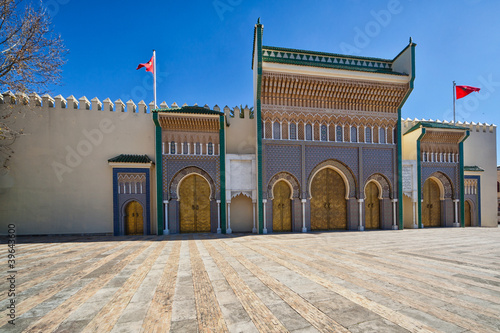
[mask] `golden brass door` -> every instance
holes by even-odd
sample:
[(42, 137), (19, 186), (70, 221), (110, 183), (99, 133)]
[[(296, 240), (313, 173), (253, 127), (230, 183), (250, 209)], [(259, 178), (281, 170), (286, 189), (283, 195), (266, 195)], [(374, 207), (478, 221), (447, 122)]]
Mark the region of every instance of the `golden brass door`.
[(292, 231), (291, 214), (291, 190), (288, 184), (284, 181), (280, 181), (275, 184), (273, 191), (273, 231), (279, 232), (288, 231)]
[(210, 232), (210, 187), (207, 181), (203, 177), (196, 175), (190, 175), (184, 179), (181, 183), (179, 191), (180, 203), (180, 232), (188, 233), (193, 232)]
[(143, 235), (144, 228), (143, 225), (143, 209), (140, 203), (136, 201), (133, 201), (126, 205), (125, 213), (126, 217), (125, 230), (126, 235)]
[(380, 212), (379, 193), (379, 189), (374, 182), (369, 182), (365, 189), (365, 229), (380, 229)]
[(311, 186), (311, 230), (347, 229), (347, 224), (346, 203), (345, 196), (346, 190), (344, 182), (339, 173), (331, 169), (327, 168), (318, 172), (313, 179)]
[(472, 226), (471, 219), (471, 206), (469, 202), (467, 201), (466, 200), (464, 204), (465, 206), (465, 215), (464, 217), (465, 227), (469, 227)]
[(422, 222), (425, 227), (441, 227), (441, 211), (440, 190), (438, 185), (435, 181), (431, 179), (427, 179), (424, 184), (423, 192), (422, 215)]

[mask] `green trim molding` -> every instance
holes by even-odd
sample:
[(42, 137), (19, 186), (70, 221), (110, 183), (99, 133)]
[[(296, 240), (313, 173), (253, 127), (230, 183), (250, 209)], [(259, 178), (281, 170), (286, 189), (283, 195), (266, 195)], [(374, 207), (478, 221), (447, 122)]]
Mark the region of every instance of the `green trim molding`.
[(422, 219), (421, 215), (422, 207), (421, 209), (422, 199), (422, 194), (421, 167), (421, 153), (420, 148), (421, 140), (425, 134), (427, 129), (423, 128), (422, 127), (422, 132), (420, 136), (418, 137), (417, 142), (417, 180), (418, 190), (417, 194), (418, 206), (418, 228), (422, 228)]
[(220, 122), (219, 138), (220, 146), (220, 153), (219, 151), (220, 159), (220, 218), (220, 222), (221, 232), (225, 234), (226, 232), (226, 181), (225, 172), (226, 174), (225, 165), (225, 154), (226, 150), (225, 135), (225, 126), (226, 122), (225, 117), (222, 113), (219, 118)]
[[(403, 213), (403, 193), (402, 170), (402, 108), (406, 101), (410, 95), (414, 88), (414, 81), (416, 76), (415, 65), (415, 49), (416, 45), (410, 40), (410, 44), (406, 47), (411, 47), (411, 74), (409, 84), (409, 89), (398, 107), (397, 134), (397, 138), (398, 180), (397, 179), (398, 187), (398, 215), (399, 221), (398, 225), (400, 231), (404, 228), (403, 221), (404, 214)], [(395, 59), (401, 55), (405, 48), (401, 53), (397, 55)], [(417, 146), (417, 151), (419, 151), (419, 146)], [(419, 159), (417, 157), (417, 162)], [(420, 206), (420, 200), (419, 203)]]
[(464, 165), (463, 150), (464, 152), (463, 145), (464, 141), (468, 138), (470, 134), (470, 130), (467, 130), (463, 139), (460, 141), (459, 146), (459, 151), (460, 161), (459, 159), (460, 167), (460, 223), (461, 227), (465, 227), (465, 218), (464, 220), (465, 212), (465, 207), (464, 202), (465, 204), (464, 183)]
[(263, 234), (263, 204), (262, 169), (262, 126), (261, 103), (262, 77), (262, 48), (263, 26), (259, 19), (255, 27), (254, 37), (255, 36), (254, 52), (257, 51), (257, 77), (256, 102), (255, 109), (256, 107), (257, 137), (257, 183), (258, 185), (257, 198), (259, 234)]
[(153, 112), (153, 121), (155, 125), (155, 144), (156, 166), (156, 186), (157, 208), (157, 235), (163, 235), (164, 212), (163, 211), (163, 179), (162, 172), (163, 168), (162, 157), (162, 129), (159, 122), (157, 112)]

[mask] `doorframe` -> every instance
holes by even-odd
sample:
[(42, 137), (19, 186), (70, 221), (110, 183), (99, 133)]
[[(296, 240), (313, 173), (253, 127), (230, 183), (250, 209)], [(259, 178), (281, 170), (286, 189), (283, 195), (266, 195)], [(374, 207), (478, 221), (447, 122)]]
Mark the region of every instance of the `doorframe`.
[[(147, 235), (151, 234), (151, 206), (150, 172), (150, 168), (113, 168), (113, 225), (114, 235), (116, 236), (125, 234), (123, 218), (120, 218), (122, 214), (119, 208), (124, 207), (123, 205), (120, 207), (119, 203), (118, 184), (118, 173), (145, 173), (146, 179), (146, 201), (143, 205), (143, 216), (146, 210), (146, 217), (143, 221), (145, 225), (145, 234)], [(126, 200), (126, 204), (131, 200), (135, 200), (142, 204), (142, 201), (138, 198), (136, 198), (132, 193), (131, 197)], [(121, 224), (124, 228), (119, 228)]]

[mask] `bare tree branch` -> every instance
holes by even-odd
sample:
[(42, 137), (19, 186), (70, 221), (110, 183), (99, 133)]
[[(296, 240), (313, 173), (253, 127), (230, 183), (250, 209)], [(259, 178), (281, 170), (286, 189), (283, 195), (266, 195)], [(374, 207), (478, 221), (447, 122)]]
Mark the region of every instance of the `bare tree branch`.
[[(0, 0), (0, 85), (1, 91), (11, 90), (19, 92), (37, 91), (43, 93), (51, 85), (60, 83), (62, 67), (65, 61), (64, 57), (67, 52), (63, 44), (61, 37), (53, 32), (49, 16), (42, 5), (35, 7), (30, 4), (26, 4), (21, 0)], [(15, 117), (9, 107), (0, 109), (0, 161), (3, 157), (4, 161), (0, 162), (0, 168), (6, 167), (8, 161), (14, 152), (10, 147), (17, 137), (23, 134), (21, 130), (16, 130), (12, 128), (11, 120)]]

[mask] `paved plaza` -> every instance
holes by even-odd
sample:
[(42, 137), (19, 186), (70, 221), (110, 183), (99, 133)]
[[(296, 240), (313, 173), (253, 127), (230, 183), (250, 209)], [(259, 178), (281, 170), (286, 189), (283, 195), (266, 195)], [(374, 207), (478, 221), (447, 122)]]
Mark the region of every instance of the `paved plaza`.
[[(16, 325), (7, 324), (9, 284), (2, 278), (0, 332), (295, 332), (500, 332), (500, 228), (445, 228), (419, 230), (305, 233), (260, 235), (236, 234), (231, 235), (197, 234), (162, 236), (111, 237), (18, 237), (16, 248)], [(0, 244), (6, 254), (7, 244)]]

